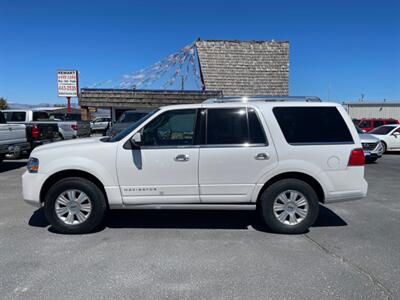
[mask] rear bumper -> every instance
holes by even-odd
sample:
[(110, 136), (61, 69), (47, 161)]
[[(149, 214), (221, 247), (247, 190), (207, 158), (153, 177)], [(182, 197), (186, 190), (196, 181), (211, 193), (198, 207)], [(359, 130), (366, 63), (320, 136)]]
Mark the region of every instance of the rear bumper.
[(361, 179), (363, 180), (356, 182), (358, 183), (354, 186), (358, 189), (346, 190), (347, 191), (333, 192), (329, 193), (325, 198), (325, 204), (344, 202), (362, 199), (363, 198), (367, 196), (368, 187), (368, 183), (365, 179)]

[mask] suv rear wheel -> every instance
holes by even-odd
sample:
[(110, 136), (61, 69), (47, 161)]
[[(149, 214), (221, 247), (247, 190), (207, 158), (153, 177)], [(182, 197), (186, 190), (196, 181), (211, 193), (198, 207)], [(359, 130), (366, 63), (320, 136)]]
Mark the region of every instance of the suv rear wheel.
[(50, 224), (60, 233), (87, 233), (93, 231), (101, 223), (104, 218), (106, 210), (106, 202), (103, 194), (99, 187), (87, 179), (71, 177), (63, 179), (54, 184), (49, 190), (45, 198), (44, 209), (46, 217)]
[(269, 228), (278, 233), (295, 234), (306, 232), (310, 226), (314, 223), (318, 215), (319, 209), (319, 203), (317, 195), (313, 188), (304, 181), (296, 179), (284, 179), (274, 183), (265, 190), (261, 195), (259, 209), (263, 219)]

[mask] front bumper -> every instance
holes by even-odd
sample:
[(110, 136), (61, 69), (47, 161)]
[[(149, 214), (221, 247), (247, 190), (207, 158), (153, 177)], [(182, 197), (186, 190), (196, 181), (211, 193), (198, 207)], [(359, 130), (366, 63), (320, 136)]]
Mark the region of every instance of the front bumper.
[(363, 146), (364, 154), (366, 159), (371, 158), (378, 158), (382, 157), (383, 153), (383, 147), (381, 143), (382, 142), (378, 142), (375, 148), (371, 149), (369, 149)]
[(31, 146), (30, 143), (26, 142), (22, 143), (21, 143), (9, 145), (0, 145), (0, 154), (17, 154), (21, 152), (21, 151), (25, 151), (30, 150)]
[(35, 173), (29, 173), (27, 170), (22, 176), (22, 185), (23, 199), (29, 204), (35, 207), (40, 207), (42, 204), (40, 198), (40, 194), (41, 188), (47, 178), (47, 174)]

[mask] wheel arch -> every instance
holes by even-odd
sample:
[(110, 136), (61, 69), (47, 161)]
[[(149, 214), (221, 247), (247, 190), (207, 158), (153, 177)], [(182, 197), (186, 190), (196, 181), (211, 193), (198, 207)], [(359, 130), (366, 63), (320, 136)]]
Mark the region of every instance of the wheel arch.
[(323, 189), (322, 186), (319, 181), (312, 176), (309, 175), (301, 172), (287, 172), (276, 175), (268, 180), (263, 186), (259, 192), (257, 198), (257, 204), (258, 204), (262, 194), (266, 189), (274, 183), (281, 180), (290, 178), (297, 179), (301, 180), (307, 183), (313, 188), (317, 195), (318, 199), (320, 203), (325, 203), (325, 194)]
[(60, 180), (66, 178), (70, 177), (74, 177), (83, 178), (88, 180), (95, 184), (101, 190), (104, 195), (106, 202), (108, 208), (108, 201), (107, 194), (105, 190), (104, 185), (97, 177), (85, 171), (79, 170), (71, 169), (69, 170), (64, 170), (57, 172), (53, 174), (48, 178), (46, 180), (42, 186), (41, 188), (40, 195), (40, 202), (43, 203), (46, 195), (48, 191), (51, 187), (53, 185)]

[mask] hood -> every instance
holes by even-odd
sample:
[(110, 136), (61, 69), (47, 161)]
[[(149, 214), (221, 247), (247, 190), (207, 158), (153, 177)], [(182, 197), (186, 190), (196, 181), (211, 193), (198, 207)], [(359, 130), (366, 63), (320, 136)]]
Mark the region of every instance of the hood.
[(364, 133), (366, 134), (359, 134), (360, 139), (362, 143), (373, 143), (381, 141), (376, 137), (370, 134)]
[(84, 138), (65, 141), (61, 141), (48, 144), (37, 147), (32, 151), (32, 154), (48, 150), (54, 150), (63, 149), (64, 151), (68, 151), (68, 148), (75, 147), (73, 148), (89, 145), (94, 145), (99, 143), (103, 143), (100, 140), (105, 137), (96, 137), (92, 138)]

